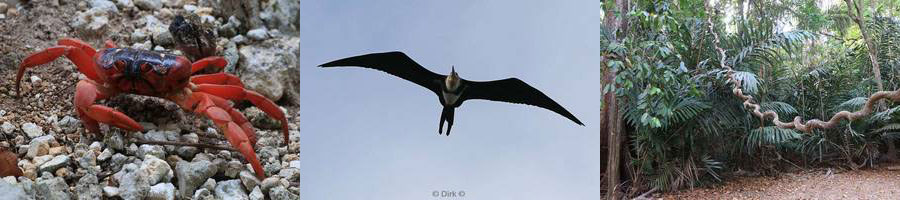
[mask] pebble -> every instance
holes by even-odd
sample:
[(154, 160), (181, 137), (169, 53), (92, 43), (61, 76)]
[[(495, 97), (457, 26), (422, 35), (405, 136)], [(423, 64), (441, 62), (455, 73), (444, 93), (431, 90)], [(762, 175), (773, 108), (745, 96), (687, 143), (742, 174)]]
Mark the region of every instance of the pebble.
[(26, 155), (27, 158), (34, 158), (38, 156), (47, 155), (49, 152), (51, 142), (56, 141), (52, 135), (47, 135), (32, 139), (28, 147)]
[(274, 174), (278, 173), (283, 169), (280, 162), (271, 162), (273, 163), (268, 163), (263, 166), (263, 170), (264, 170), (266, 174)]
[(62, 154), (67, 152), (66, 147), (64, 146), (58, 146), (56, 147), (51, 147), (49, 150), (48, 154), (56, 156), (54, 155), (57, 155)]
[(183, 6), (183, 10), (187, 12), (195, 12), (193, 11), (197, 10), (197, 6), (193, 5), (188, 5), (190, 4)]
[(78, 153), (77, 151), (75, 155), (82, 155), (78, 157), (78, 161), (79, 167), (87, 169), (97, 165), (97, 156), (92, 152), (94, 151), (86, 151), (88, 152)]
[(152, 10), (150, 11), (162, 9), (163, 5), (161, 1), (161, 0), (135, 0), (134, 3), (137, 7), (143, 10)]
[(112, 2), (107, 0), (90, 0), (89, 4), (91, 8), (96, 8), (105, 11), (109, 12), (110, 14), (117, 13), (118, 13), (118, 10), (115, 3)]
[(70, 174), (71, 172), (67, 169), (69, 168), (58, 168), (54, 174), (58, 177), (68, 177)]
[(101, 162), (103, 162), (112, 157), (112, 151), (109, 149), (111, 148), (106, 148), (97, 156), (97, 160)]
[(19, 15), (18, 9), (14, 8), (9, 8), (6, 13), (7, 16), (14, 17)]
[(106, 186), (102, 188), (103, 194), (106, 197), (114, 197), (119, 195), (119, 188), (110, 186)]
[(290, 192), (283, 186), (278, 186), (276, 187), (271, 189), (269, 193), (271, 199), (275, 200), (276, 199), (280, 200), (295, 199), (299, 199), (299, 196)]
[(96, 176), (92, 174), (87, 174), (78, 180), (76, 184), (75, 191), (78, 199), (100, 199), (103, 192), (98, 180)]
[(254, 173), (251, 172), (247, 170), (242, 170), (244, 171), (241, 171), (239, 176), (241, 181), (243, 185), (246, 190), (251, 190), (258, 185), (259, 185), (260, 181), (255, 177)]
[(148, 154), (157, 158), (165, 158), (166, 156), (166, 152), (162, 146), (154, 145), (144, 144), (142, 145), (141, 145), (137, 153), (138, 157), (145, 160)]
[(147, 40), (148, 34), (141, 30), (134, 30), (136, 31), (132, 32), (130, 36), (131, 40), (132, 41), (136, 41), (139, 43), (135, 43), (135, 45), (141, 44), (141, 45), (143, 44), (139, 42), (142, 41), (143, 41)]
[(239, 173), (244, 169), (244, 165), (241, 162), (233, 160), (228, 162), (223, 170), (224, 175), (230, 178), (238, 178)]
[(80, 125), (80, 120), (77, 119), (70, 116), (64, 116), (63, 118), (58, 121), (55, 122), (55, 126), (59, 127), (65, 133), (74, 133)]
[(247, 89), (255, 91), (261, 94), (272, 101), (277, 101), (286, 96), (288, 102), (299, 102), (298, 98), (299, 94), (299, 67), (298, 63), (299, 51), (299, 37), (283, 37), (278, 39), (271, 39), (251, 45), (242, 46), (238, 50), (239, 55), (238, 66), (242, 66), (238, 71), (244, 84)]
[(43, 155), (34, 158), (32, 163), (37, 166), (39, 166), (48, 161), (49, 161), (55, 157), (51, 155)]
[(131, 9), (135, 7), (135, 6), (131, 0), (117, 0), (116, 2), (116, 6), (120, 9)]
[(277, 174), (280, 176), (288, 180), (289, 181), (299, 181), (300, 174), (300, 170), (297, 168), (284, 168)]
[(30, 122), (24, 124), (22, 124), (22, 128), (28, 137), (32, 138), (36, 138), (41, 136), (44, 135), (44, 131), (43, 131), (42, 127)]
[(249, 199), (252, 200), (264, 200), (265, 198), (265, 197), (260, 188), (259, 186), (253, 188), (251, 193), (249, 195)]
[(150, 188), (149, 177), (139, 171), (137, 167), (133, 164), (126, 164), (121, 168), (123, 169), (116, 174), (121, 174), (119, 178), (118, 177), (120, 194), (123, 199), (144, 199), (149, 192)]
[(214, 190), (217, 183), (216, 183), (215, 179), (209, 178), (208, 178), (205, 183), (201, 186), (201, 188), (205, 188), (211, 191)]
[(100, 153), (102, 149), (102, 143), (101, 143), (98, 141), (93, 141), (89, 146), (89, 150), (90, 150), (95, 153)]
[(48, 175), (37, 179), (33, 189), (34, 189), (35, 199), (45, 199), (62, 200), (66, 200), (71, 199), (71, 195), (68, 190), (69, 188), (65, 181), (62, 177), (52, 177)]
[(300, 169), (300, 161), (298, 160), (293, 160), (295, 161), (291, 161), (289, 164), (289, 167), (294, 168)]
[(66, 166), (69, 162), (70, 160), (70, 156), (68, 155), (58, 155), (49, 161), (45, 162), (44, 163), (40, 165), (38, 173), (39, 172), (55, 172), (56, 170)]
[(237, 35), (232, 38), (231, 37), (231, 41), (235, 43), (235, 44), (244, 45), (248, 43), (248, 41), (246, 37), (242, 35)]
[(4, 133), (9, 134), (13, 133), (16, 127), (11, 123), (8, 121), (4, 122), (3, 123), (0, 127)]
[(5, 176), (7, 177), (3, 177), (3, 181), (11, 184), (17, 184), (17, 181), (15, 176)]
[(268, 30), (264, 28), (256, 28), (258, 29), (253, 29), (249, 31), (246, 33), (248, 38), (259, 41), (264, 40), (268, 38)]
[(35, 75), (32, 75), (30, 78), (31, 83), (36, 84), (34, 83), (39, 83), (42, 79), (39, 77)]
[(88, 35), (94, 35), (96, 36), (103, 35), (107, 29), (109, 21), (108, 16), (108, 12), (99, 8), (92, 8), (88, 10), (83, 12), (79, 11), (74, 18), (74, 20), (70, 20), (69, 25), (77, 30), (77, 31), (82, 32)]
[(2, 193), (4, 198), (7, 199), (29, 199), (29, 197), (22, 187), (18, 185), (9, 183), (5, 182), (0, 182), (0, 193)]
[(216, 199), (209, 190), (208, 190), (204, 188), (201, 188), (194, 192), (194, 193), (191, 199), (196, 200), (212, 200)]
[(171, 167), (164, 161), (151, 155), (147, 155), (140, 166), (139, 170), (142, 174), (147, 176), (149, 184), (153, 185), (162, 182), (168, 182), (175, 174), (171, 171)]
[(267, 193), (273, 188), (280, 185), (281, 180), (277, 177), (267, 177), (262, 181), (260, 185), (263, 192), (266, 193)]
[(122, 154), (120, 153), (115, 153), (111, 158), (111, 162), (109, 166), (111, 169), (111, 171), (118, 171), (125, 165), (128, 160), (128, 158)]
[(218, 183), (215, 189), (215, 195), (218, 199), (227, 200), (237, 200), (239, 199), (244, 200), (250, 198), (244, 190), (242, 184), (241, 186), (240, 180), (228, 180)]
[(125, 139), (120, 132), (116, 131), (114, 132), (105, 134), (104, 142), (103, 143), (114, 150), (116, 150), (121, 151), (125, 149)]
[(161, 183), (151, 186), (151, 187), (146, 199), (151, 200), (174, 200), (175, 198), (175, 187), (173, 184), (169, 183)]
[(204, 160), (199, 160), (192, 162), (180, 161), (176, 164), (175, 171), (175, 176), (178, 180), (177, 183), (180, 195), (183, 199), (192, 196), (194, 190), (212, 176), (218, 171), (218, 167), (212, 164), (212, 162)]

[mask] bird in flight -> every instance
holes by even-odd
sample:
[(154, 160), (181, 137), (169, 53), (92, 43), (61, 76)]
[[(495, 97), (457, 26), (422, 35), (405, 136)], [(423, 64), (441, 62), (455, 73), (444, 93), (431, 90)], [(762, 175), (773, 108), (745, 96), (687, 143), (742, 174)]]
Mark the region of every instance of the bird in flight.
[(352, 66), (368, 68), (379, 70), (409, 81), (426, 88), (435, 93), (438, 97), (443, 109), (440, 119), (438, 134), (442, 134), (442, 130), (445, 120), (448, 124), (446, 135), (449, 136), (453, 123), (455, 108), (459, 107), (465, 100), (478, 99), (532, 105), (553, 111), (583, 126), (582, 122), (560, 105), (537, 89), (516, 78), (512, 78), (490, 81), (471, 81), (460, 78), (452, 67), (450, 75), (441, 75), (428, 70), (414, 61), (404, 53), (395, 51), (396, 52), (375, 53), (345, 58), (320, 65), (320, 67), (329, 67)]

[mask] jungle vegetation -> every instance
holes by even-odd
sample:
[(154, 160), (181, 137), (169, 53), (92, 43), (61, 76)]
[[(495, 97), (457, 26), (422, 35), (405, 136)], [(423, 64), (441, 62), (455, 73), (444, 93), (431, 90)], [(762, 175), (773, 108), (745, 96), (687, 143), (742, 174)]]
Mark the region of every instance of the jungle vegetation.
[[(603, 3), (602, 43), (603, 97), (601, 132), (605, 192), (608, 198), (635, 197), (649, 191), (669, 191), (718, 183), (736, 173), (749, 172), (773, 176), (793, 170), (826, 167), (855, 170), (897, 160), (896, 146), (900, 137), (900, 104), (889, 99), (878, 101), (871, 114), (852, 120), (842, 120), (836, 127), (807, 131), (776, 127), (771, 119), (755, 116), (732, 91), (733, 87), (739, 88), (765, 111), (775, 111), (784, 122), (797, 117), (827, 121), (840, 111), (858, 111), (872, 94), (879, 91), (897, 91), (900, 84), (900, 0), (608, 0)], [(722, 65), (732, 67), (734, 79), (740, 79), (739, 87), (730, 82)], [(717, 47), (722, 49), (725, 56), (720, 55)]]

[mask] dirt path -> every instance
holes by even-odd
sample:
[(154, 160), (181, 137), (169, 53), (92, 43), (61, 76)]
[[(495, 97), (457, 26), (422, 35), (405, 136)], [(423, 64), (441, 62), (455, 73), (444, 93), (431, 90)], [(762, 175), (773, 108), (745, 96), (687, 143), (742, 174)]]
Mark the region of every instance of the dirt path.
[(768, 177), (746, 177), (728, 181), (722, 185), (711, 188), (698, 188), (660, 195), (658, 199), (900, 199), (900, 170), (890, 170), (886, 168), (877, 169), (852, 171), (834, 174), (828, 174), (827, 170), (793, 174), (785, 174), (778, 178)]

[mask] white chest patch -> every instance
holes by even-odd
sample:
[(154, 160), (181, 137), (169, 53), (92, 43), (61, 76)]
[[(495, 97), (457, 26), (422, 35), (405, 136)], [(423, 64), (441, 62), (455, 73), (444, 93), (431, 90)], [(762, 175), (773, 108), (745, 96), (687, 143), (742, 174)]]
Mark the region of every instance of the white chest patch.
[(457, 94), (450, 93), (446, 92), (442, 92), (442, 97), (446, 105), (453, 105), (455, 104), (459, 97), (459, 95)]

